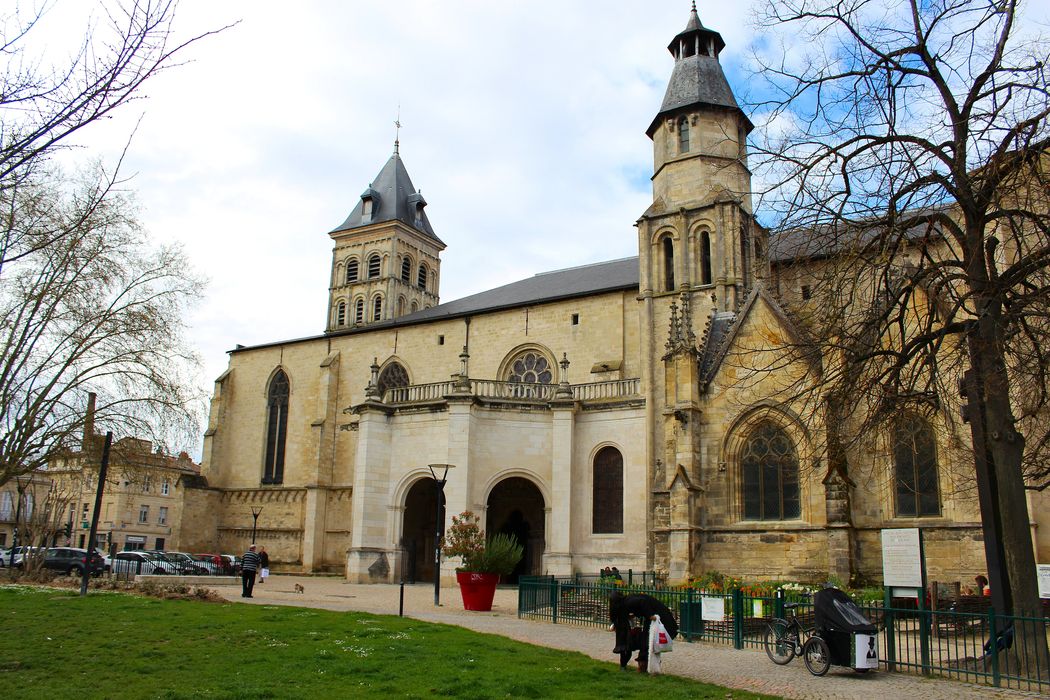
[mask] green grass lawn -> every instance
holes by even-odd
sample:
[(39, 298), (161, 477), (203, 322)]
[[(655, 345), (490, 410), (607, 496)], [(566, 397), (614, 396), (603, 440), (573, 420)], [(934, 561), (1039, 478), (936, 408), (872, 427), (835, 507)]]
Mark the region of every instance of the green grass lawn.
[(651, 676), (621, 672), (615, 663), (602, 663), (580, 654), (547, 649), (454, 627), (389, 616), (295, 608), (161, 600), (111, 592), (93, 591), (83, 599), (74, 591), (0, 585), (0, 695), (6, 698), (326, 698), (391, 697), (515, 698), (756, 698), (760, 696), (669, 676)]

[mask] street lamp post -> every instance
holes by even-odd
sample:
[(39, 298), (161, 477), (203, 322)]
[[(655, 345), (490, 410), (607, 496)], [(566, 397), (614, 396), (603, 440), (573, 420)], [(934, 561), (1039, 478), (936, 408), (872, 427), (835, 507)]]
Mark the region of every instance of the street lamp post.
[(252, 538), (251, 543), (254, 544), (256, 543), (256, 537), (257, 525), (258, 519), (263, 509), (263, 506), (252, 506), (251, 511), (252, 511), (253, 519)]
[[(15, 557), (18, 545), (19, 523), (21, 515), (21, 509), (25, 491), (32, 481), (32, 475), (21, 475), (16, 477), (16, 491), (17, 495), (16, 504), (16, 510), (10, 554), (9, 565), (13, 574)], [(25, 561), (25, 557), (23, 557), (23, 562)]]
[[(443, 492), (447, 479), (448, 471), (455, 465), (447, 464), (431, 464), (427, 466), (435, 482), (435, 507), (436, 513), (435, 517), (434, 586), (434, 606), (440, 606), (440, 580), (441, 544), (444, 520), (442, 510)], [(440, 470), (441, 478), (437, 478)]]

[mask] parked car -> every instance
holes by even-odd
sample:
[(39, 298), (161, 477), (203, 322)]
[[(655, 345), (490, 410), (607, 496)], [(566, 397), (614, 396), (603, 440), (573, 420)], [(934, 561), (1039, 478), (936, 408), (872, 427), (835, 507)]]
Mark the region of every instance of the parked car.
[(227, 563), (229, 571), (234, 575), (240, 575), (242, 569), (241, 564), (241, 558), (235, 555), (223, 554), (222, 556)]
[[(18, 546), (14, 553), (14, 568), (21, 568), (26, 553), (35, 554), (41, 553), (41, 547)], [(3, 558), (0, 566), (6, 567), (11, 565), (11, 549), (5, 549), (3, 552)]]
[(219, 555), (205, 554), (190, 554), (189, 556), (199, 565), (207, 569), (209, 575), (224, 575), (224, 570), (225, 562)]
[(87, 549), (66, 547), (57, 547), (47, 549), (44, 554), (42, 562), (42, 567), (68, 575), (81, 576), (86, 569), (91, 576), (98, 576), (104, 572), (105, 566), (102, 557), (94, 551), (89, 554)]
[(239, 559), (231, 555), (227, 555), (207, 553), (201, 554), (193, 554), (194, 559), (199, 562), (206, 563), (211, 562), (215, 568), (215, 575), (220, 575), (227, 576), (239, 574)]
[(111, 559), (110, 566), (113, 573), (119, 575), (169, 575), (177, 573), (175, 566), (169, 562), (156, 557), (151, 553), (137, 550), (119, 552)]
[(206, 569), (195, 561), (188, 555), (183, 553), (161, 550), (148, 550), (148, 552), (157, 558), (167, 562), (172, 565), (176, 574), (183, 575), (207, 575)]

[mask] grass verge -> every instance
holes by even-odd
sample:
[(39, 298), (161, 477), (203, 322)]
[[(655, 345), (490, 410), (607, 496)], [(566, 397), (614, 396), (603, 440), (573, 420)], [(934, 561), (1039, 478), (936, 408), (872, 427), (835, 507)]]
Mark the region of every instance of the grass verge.
[(331, 698), (385, 697), (516, 698), (768, 698), (671, 676), (650, 677), (619, 671), (617, 667), (579, 654), (548, 649), (454, 627), (389, 616), (288, 607), (255, 606), (155, 599), (101, 590), (83, 598), (71, 591), (20, 586), (0, 586), (0, 682), (10, 698), (51, 698), (61, 696), (93, 698)]

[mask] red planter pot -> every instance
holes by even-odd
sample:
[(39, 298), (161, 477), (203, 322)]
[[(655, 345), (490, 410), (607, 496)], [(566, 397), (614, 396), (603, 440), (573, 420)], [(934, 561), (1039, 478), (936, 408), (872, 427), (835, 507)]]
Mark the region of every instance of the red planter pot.
[(487, 611), (491, 610), (497, 584), (500, 578), (499, 574), (470, 572), (456, 572), (457, 580), (459, 584), (465, 610), (478, 611)]

